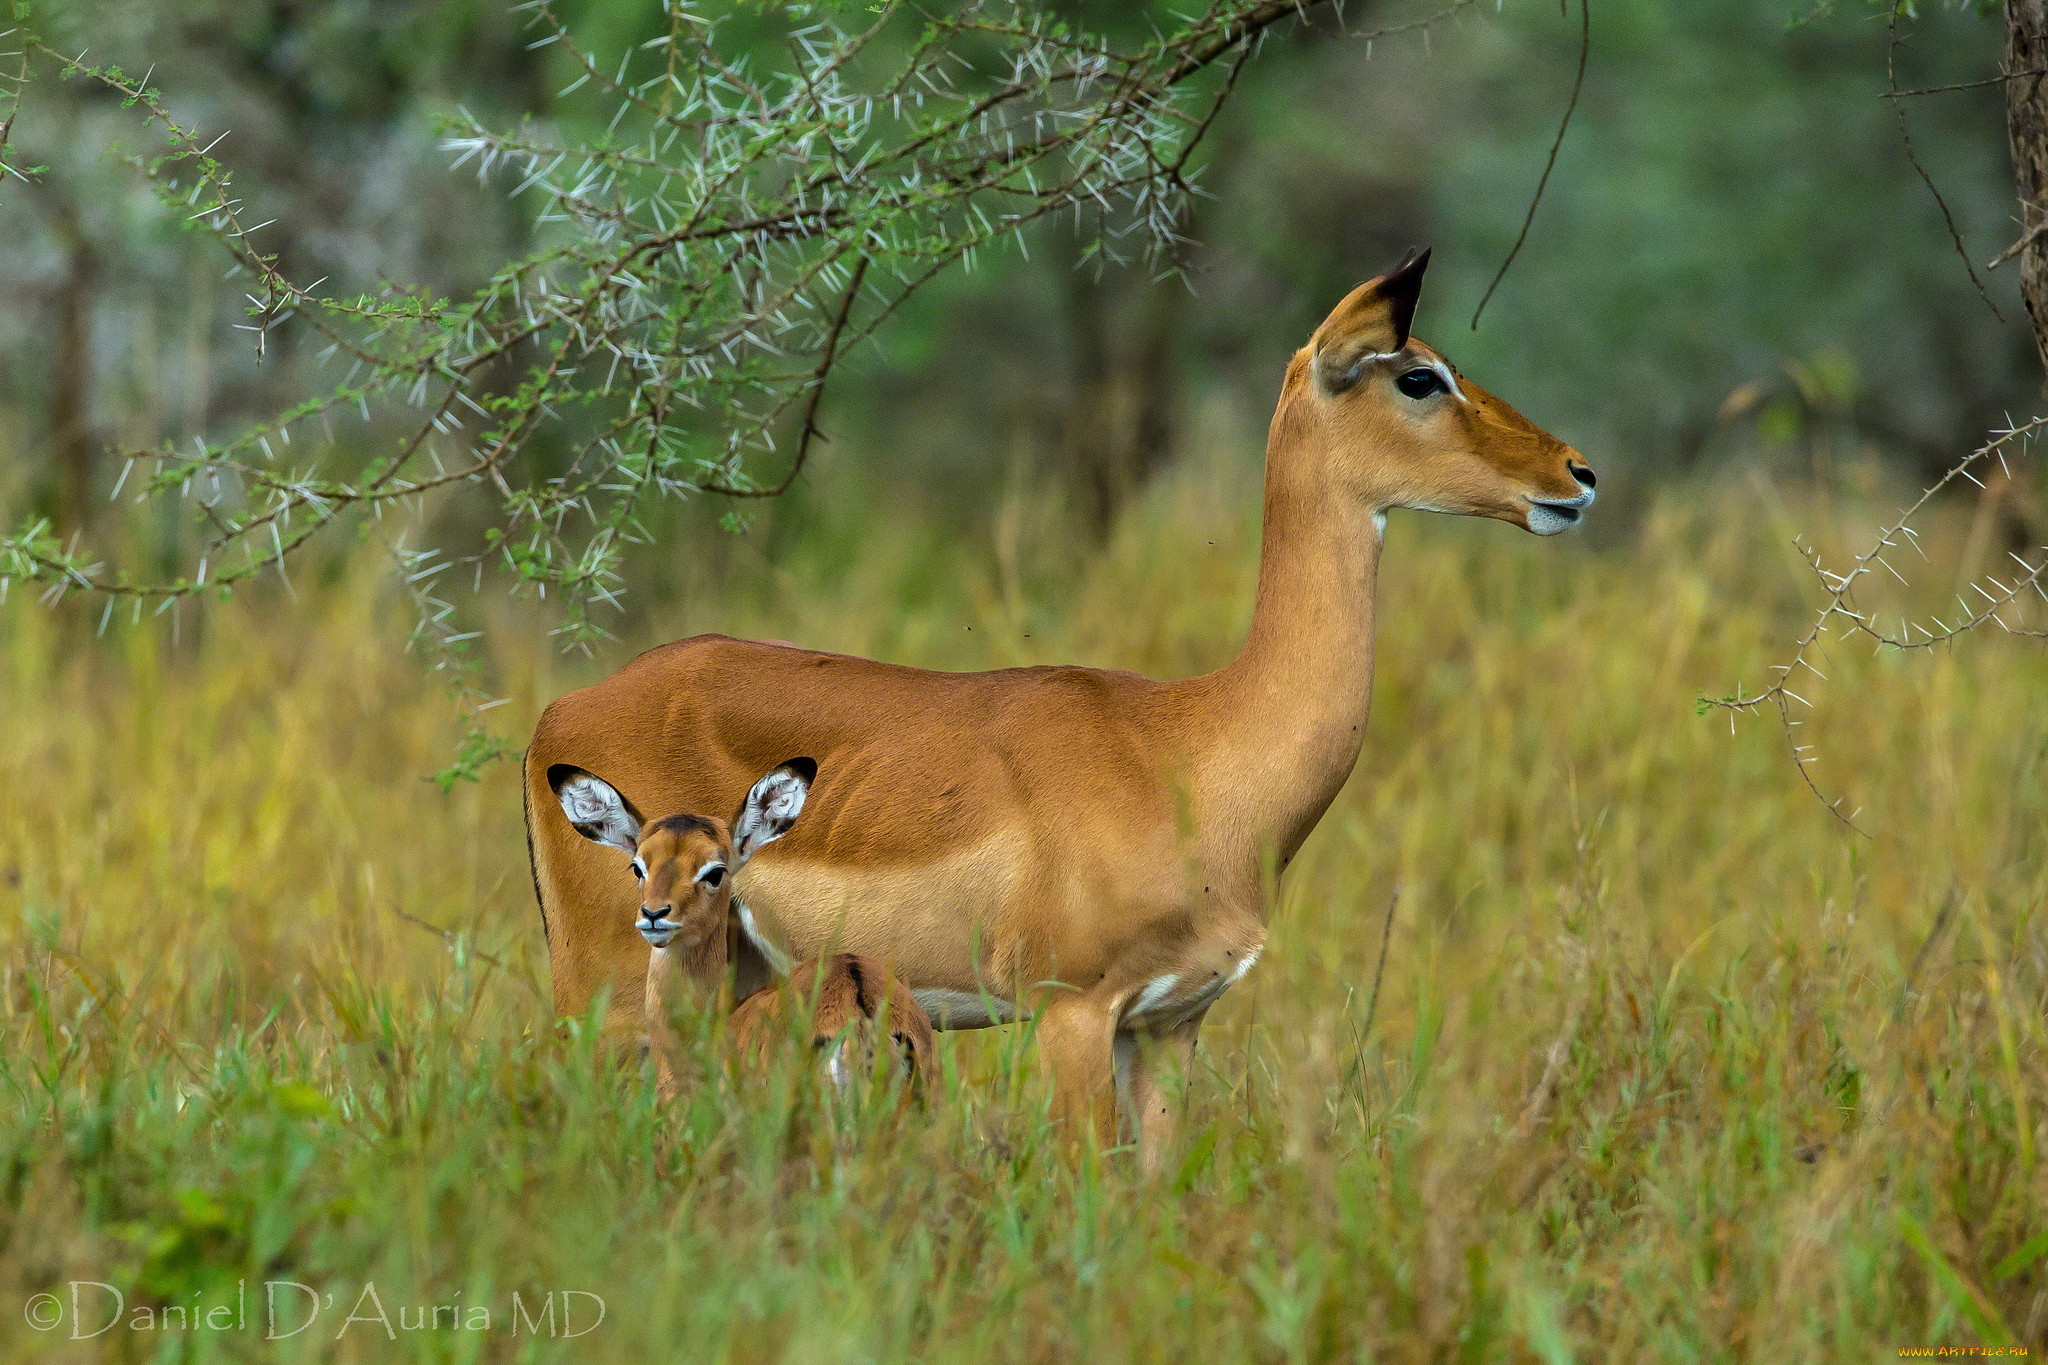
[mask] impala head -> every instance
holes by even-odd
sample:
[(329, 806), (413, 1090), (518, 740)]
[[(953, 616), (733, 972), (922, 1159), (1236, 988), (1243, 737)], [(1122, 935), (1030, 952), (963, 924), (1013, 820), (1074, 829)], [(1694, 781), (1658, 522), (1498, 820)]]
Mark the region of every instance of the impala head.
[(606, 781), (570, 764), (552, 766), (547, 777), (571, 825), (586, 838), (628, 853), (643, 893), (635, 926), (653, 948), (664, 948), (680, 936), (695, 944), (724, 929), (730, 910), (734, 877), (761, 847), (785, 834), (800, 814), (817, 767), (809, 758), (794, 758), (757, 780), (730, 821), (691, 814), (677, 814), (645, 822), (631, 804)]
[(1594, 500), (1595, 474), (1578, 453), (1460, 374), (1439, 353), (1409, 333), (1429, 252), (1411, 253), (1392, 269), (1355, 289), (1331, 312), (1290, 368), (1283, 419), (1314, 424), (1342, 482), (1376, 511), (1397, 507), (1497, 518), (1547, 536), (1571, 527)]

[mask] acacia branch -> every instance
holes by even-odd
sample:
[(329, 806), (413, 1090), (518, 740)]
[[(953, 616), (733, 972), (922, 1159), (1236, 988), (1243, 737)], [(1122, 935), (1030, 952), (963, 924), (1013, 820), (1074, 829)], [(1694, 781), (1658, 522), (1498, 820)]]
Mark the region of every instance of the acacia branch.
[[(1056, 27), (1041, 9), (1012, 0), (971, 0), (938, 17), (895, 3), (843, 30), (826, 18), (765, 55), (684, 0), (667, 5), (667, 35), (612, 61), (586, 50), (545, 0), (526, 4), (540, 46), (560, 46), (578, 88), (617, 113), (607, 134), (588, 143), (490, 127), (458, 112), (443, 136), (453, 164), (501, 184), (529, 210), (537, 245), (463, 297), (387, 286), (361, 295), (289, 278), (234, 190), (220, 132), (182, 124), (148, 81), (35, 45), (62, 80), (89, 82), (118, 96), (159, 145), (126, 160), (175, 220), (190, 220), (250, 283), (245, 326), (261, 356), (275, 327), (306, 327), (340, 382), (245, 427), (174, 446), (124, 450), (112, 495), (173, 505), (200, 534), (196, 566), (157, 579), (132, 573), (32, 522), (0, 540), (0, 594), (17, 578), (59, 597), (82, 592), (164, 608), (274, 572), (349, 514), (408, 510), (463, 484), (499, 500), (479, 543), (391, 549), (421, 618), (413, 643), (454, 676), (463, 639), (449, 599), (428, 593), (459, 567), (480, 589), (485, 571), (562, 604), (565, 648), (604, 637), (589, 612), (620, 597), (623, 547), (647, 537), (639, 517), (651, 500), (708, 494), (767, 499), (792, 488), (823, 435), (819, 416), (834, 370), (936, 275), (1063, 213), (1093, 227), (1104, 259), (1161, 258), (1178, 249), (1200, 148), (1230, 102), (1260, 40), (1284, 21), (1338, 8), (1338, 0), (1216, 0), (1184, 23), (1128, 50)], [(1451, 0), (1433, 14), (1353, 36), (1367, 41), (1426, 30), (1474, 5)], [(21, 96), (18, 81), (0, 124), (0, 154)], [(456, 689), (470, 715), (484, 704), (467, 682)], [(764, 463), (780, 470), (771, 483), (750, 476)]]
[(1959, 596), (1954, 625), (1935, 615), (1932, 629), (1902, 616), (1897, 631), (1886, 630), (1873, 614), (1860, 610), (1855, 591), (1881, 568), (1903, 585), (1907, 581), (1886, 556), (1909, 547), (1919, 551), (1912, 523), (1942, 491), (1961, 479), (1983, 486), (1972, 470), (1996, 457), (2002, 461), (2009, 446), (2023, 449), (2028, 438), (2048, 427), (2048, 414), (2000, 431), (1960, 460), (1882, 529), (1874, 542), (1840, 574), (1826, 568), (1818, 551), (1800, 542), (1797, 546), (1826, 593), (1820, 609), (1794, 645), (1788, 661), (1774, 667), (1778, 679), (1762, 689), (1700, 700), (1702, 708), (1752, 715), (1769, 708), (1778, 718), (1803, 781), (1837, 818), (1859, 833), (1854, 811), (1842, 815), (1843, 798), (1827, 799), (1810, 771), (1817, 758), (1813, 745), (1799, 743), (1791, 732), (1803, 723), (1792, 718), (1792, 705), (1811, 709), (1812, 703), (1792, 686), (1807, 676), (1827, 681), (1812, 659), (1829, 630), (1839, 625), (1846, 634), (1867, 637), (1878, 649), (1922, 650), (1951, 641), (1988, 623), (2014, 635), (2048, 639), (2048, 631), (2015, 625), (2003, 614), (2031, 590), (2048, 603), (2042, 577), (2048, 573), (2048, 546), (2037, 563), (2013, 554), (2019, 569), (2010, 582), (1993, 575), (1969, 586), (1984, 600), (1977, 605)]

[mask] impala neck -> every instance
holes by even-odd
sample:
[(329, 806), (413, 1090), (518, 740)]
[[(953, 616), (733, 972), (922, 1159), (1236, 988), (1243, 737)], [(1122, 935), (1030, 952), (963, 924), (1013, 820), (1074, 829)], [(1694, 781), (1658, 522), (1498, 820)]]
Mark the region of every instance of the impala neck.
[(658, 1094), (665, 1100), (676, 1099), (681, 1087), (681, 1044), (675, 1033), (674, 1013), (685, 1000), (687, 980), (680, 964), (668, 949), (652, 949), (645, 985), (645, 1011), (648, 1051), (655, 1068)]
[(1252, 623), (1240, 655), (1214, 678), (1213, 747), (1203, 770), (1203, 803), (1263, 857), (1270, 848), (1283, 868), (1348, 779), (1361, 751), (1369, 709), (1373, 662), (1373, 613), (1382, 524), (1354, 493), (1338, 486), (1320, 429), (1283, 408), (1274, 420), (1266, 458), (1260, 571)]

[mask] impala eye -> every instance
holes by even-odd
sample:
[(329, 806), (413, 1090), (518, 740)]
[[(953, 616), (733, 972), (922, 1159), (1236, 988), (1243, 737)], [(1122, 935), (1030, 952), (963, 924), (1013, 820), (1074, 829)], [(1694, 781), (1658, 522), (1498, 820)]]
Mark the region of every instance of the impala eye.
[(714, 890), (718, 889), (722, 884), (726, 874), (725, 865), (713, 863), (701, 870), (696, 880), (708, 888)]
[(636, 855), (631, 864), (631, 869), (636, 878), (642, 881), (646, 880), (646, 869), (641, 860)]
[(1439, 372), (1432, 368), (1419, 367), (1402, 373), (1395, 380), (1396, 387), (1404, 396), (1419, 400), (1447, 390), (1447, 386)]

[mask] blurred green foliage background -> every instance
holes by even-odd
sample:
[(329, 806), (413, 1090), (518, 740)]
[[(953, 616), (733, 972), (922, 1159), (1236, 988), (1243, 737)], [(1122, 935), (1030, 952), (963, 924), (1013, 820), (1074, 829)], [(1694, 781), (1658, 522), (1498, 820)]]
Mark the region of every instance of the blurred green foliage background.
[[(1886, 103), (1886, 27), (1872, 7), (1610, 0), (1595, 7), (1586, 87), (1524, 251), (1474, 331), (1471, 311), (1518, 229), (1568, 94), (1578, 55), (1579, 15), (1520, 0), (1470, 8), (1434, 29), (1365, 43), (1326, 20), (1273, 35), (1211, 139), (1180, 281), (1088, 254), (1084, 232), (1050, 223), (1015, 251), (943, 277), (858, 355), (826, 405), (831, 444), (785, 511), (766, 515), (778, 540), (916, 505), (981, 533), (1006, 490), (1029, 489), (1099, 530), (1155, 472), (1188, 452), (1227, 449), (1255, 462), (1283, 362), (1342, 291), (1416, 242), (1437, 250), (1417, 329), (1472, 374), (1613, 471), (1613, 505), (1642, 507), (1644, 486), (1734, 449), (1805, 472), (1845, 453), (1882, 455), (1914, 474), (1943, 465), (2006, 415), (2030, 408), (2041, 386), (2009, 269), (1985, 274), (2002, 321), (1973, 289)], [(337, 290), (395, 284), (461, 292), (518, 251), (530, 229), (503, 186), (449, 171), (436, 120), (459, 104), (508, 125), (530, 117), (589, 134), (606, 107), (560, 92), (576, 78), (557, 48), (539, 48), (505, 0), (56, 0), (37, 11), (52, 43), (151, 76), (188, 124), (230, 132), (219, 148), (289, 276)], [(0, 505), (101, 524), (118, 463), (103, 452), (220, 433), (334, 380), (284, 328), (261, 364), (234, 325), (243, 302), (213, 246), (156, 204), (118, 154), (148, 148), (148, 131), (102, 89), (50, 79), (32, 85), (13, 137), (24, 160), (50, 169), (0, 199)], [(1983, 88), (1908, 100), (1912, 139), (1980, 267), (2018, 232), (1997, 89)], [(1904, 26), (1897, 72), (1905, 88), (1974, 80), (1995, 69), (2003, 29), (1996, 14), (1933, 7)], [(579, 0), (559, 7), (590, 51), (618, 54), (656, 30), (658, 0)], [(1142, 40), (1164, 7), (1079, 0), (1054, 7), (1115, 38)], [(1352, 30), (1398, 25), (1440, 5), (1351, 4)], [(713, 510), (681, 512), (681, 530), (709, 533)]]

